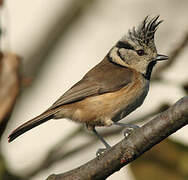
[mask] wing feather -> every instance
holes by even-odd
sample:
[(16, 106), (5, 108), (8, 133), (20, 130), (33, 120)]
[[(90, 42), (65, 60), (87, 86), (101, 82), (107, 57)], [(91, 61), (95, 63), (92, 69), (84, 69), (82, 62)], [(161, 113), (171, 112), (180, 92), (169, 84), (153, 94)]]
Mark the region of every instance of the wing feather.
[(77, 83), (61, 96), (49, 109), (53, 109), (62, 105), (71, 103), (82, 100), (90, 96), (93, 96), (101, 94), (118, 90), (131, 82), (133, 76), (133, 72), (129, 69), (125, 67), (120, 66), (109, 61), (107, 57), (101, 62), (92, 69)]
[(51, 108), (54, 108), (58, 106), (70, 103), (74, 103), (73, 102), (81, 100), (89, 96), (91, 96), (95, 94), (97, 94), (97, 93), (99, 89), (99, 87), (97, 85), (90, 83), (85, 84), (83, 81), (80, 81), (79, 84), (77, 82), (76, 86), (73, 87), (69, 90), (63, 95), (53, 104)]

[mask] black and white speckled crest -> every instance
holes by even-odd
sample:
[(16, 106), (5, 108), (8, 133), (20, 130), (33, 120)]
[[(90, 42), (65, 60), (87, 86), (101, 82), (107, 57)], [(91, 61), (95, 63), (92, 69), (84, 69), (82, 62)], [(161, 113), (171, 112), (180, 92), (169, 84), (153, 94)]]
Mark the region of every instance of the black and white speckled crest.
[(144, 44), (148, 46), (149, 44), (153, 44), (154, 42), (154, 36), (157, 29), (159, 25), (159, 24), (163, 22), (162, 20), (158, 21), (159, 15), (153, 18), (154, 19), (149, 19), (149, 15), (148, 17), (147, 15), (143, 22), (139, 25), (137, 29), (134, 26), (132, 30), (129, 30), (128, 34), (128, 38), (129, 38), (136, 43), (139, 43), (140, 45), (144, 45)]

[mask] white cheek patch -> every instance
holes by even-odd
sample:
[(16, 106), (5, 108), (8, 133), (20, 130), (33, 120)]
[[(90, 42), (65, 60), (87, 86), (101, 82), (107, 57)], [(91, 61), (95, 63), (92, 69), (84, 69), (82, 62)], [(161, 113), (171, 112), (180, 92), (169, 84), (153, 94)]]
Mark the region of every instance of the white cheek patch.
[(127, 67), (130, 66), (126, 63), (125, 62), (122, 58), (121, 60), (121, 58), (118, 54), (118, 49), (119, 48), (115, 47), (110, 51), (109, 55), (113, 62), (120, 65)]
[(143, 74), (145, 74), (147, 69), (148, 64), (149, 62), (142, 60), (144, 61), (138, 61), (137, 63), (137, 59), (132, 59), (130, 63), (129, 64), (124, 61), (119, 55), (118, 50), (120, 50), (116, 47), (115, 47), (110, 51), (109, 56), (111, 58), (112, 62), (113, 62), (120, 65), (124, 67), (128, 67), (134, 69), (139, 72)]

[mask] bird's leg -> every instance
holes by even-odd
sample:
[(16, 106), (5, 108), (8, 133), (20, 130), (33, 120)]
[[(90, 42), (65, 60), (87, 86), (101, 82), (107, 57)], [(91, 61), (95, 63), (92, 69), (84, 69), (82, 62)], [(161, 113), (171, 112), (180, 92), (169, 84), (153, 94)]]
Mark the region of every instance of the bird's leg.
[(93, 131), (95, 134), (105, 146), (106, 148), (101, 149), (103, 148), (101, 148), (97, 150), (96, 155), (97, 156), (98, 156), (104, 153), (105, 150), (111, 148), (111, 146), (105, 141), (103, 137), (99, 135), (95, 128), (93, 128)]
[(125, 127), (126, 127), (126, 130), (124, 132), (124, 136), (127, 137), (131, 134), (133, 130), (139, 128), (139, 126), (138, 125), (130, 124), (126, 124), (118, 122), (114, 122), (113, 124), (118, 126)]

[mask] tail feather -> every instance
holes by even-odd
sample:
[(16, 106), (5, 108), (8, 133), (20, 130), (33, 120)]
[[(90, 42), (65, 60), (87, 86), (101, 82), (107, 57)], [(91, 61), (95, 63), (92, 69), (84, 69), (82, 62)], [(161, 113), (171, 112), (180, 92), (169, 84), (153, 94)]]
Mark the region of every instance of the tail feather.
[(54, 112), (52, 111), (49, 111), (45, 112), (38, 116), (28, 121), (17, 128), (10, 134), (8, 138), (8, 142), (11, 142), (19, 136), (33, 128), (53, 118)]

